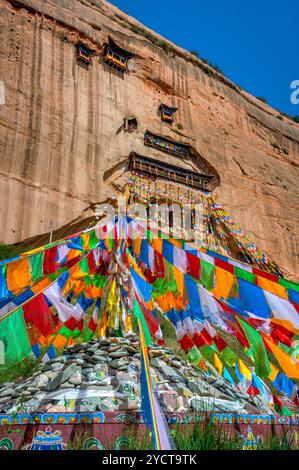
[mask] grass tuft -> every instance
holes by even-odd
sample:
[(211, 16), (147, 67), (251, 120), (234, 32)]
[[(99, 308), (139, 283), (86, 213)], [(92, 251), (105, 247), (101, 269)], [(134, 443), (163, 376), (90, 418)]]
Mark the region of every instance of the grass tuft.
[(37, 369), (41, 361), (31, 358), (25, 358), (23, 361), (17, 364), (12, 364), (8, 366), (0, 366), (0, 385), (6, 382), (13, 382), (18, 379), (25, 378), (32, 376)]

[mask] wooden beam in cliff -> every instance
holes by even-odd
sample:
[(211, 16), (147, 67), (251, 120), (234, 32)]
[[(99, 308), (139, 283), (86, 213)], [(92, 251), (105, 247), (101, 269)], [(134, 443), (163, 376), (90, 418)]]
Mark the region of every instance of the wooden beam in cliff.
[(160, 115), (162, 121), (172, 124), (174, 121), (174, 115), (178, 108), (176, 108), (170, 107), (164, 104), (160, 104), (160, 106), (158, 110), (158, 114)]
[(182, 184), (197, 190), (210, 191), (213, 189), (213, 184), (214, 176), (199, 173), (179, 167), (175, 165), (169, 164), (150, 158), (138, 154), (134, 152), (131, 152), (129, 162), (129, 170), (145, 176), (167, 180), (178, 184)]
[(121, 71), (127, 71), (128, 60), (134, 57), (134, 54), (118, 46), (109, 35), (108, 37), (108, 42), (104, 44), (103, 51), (103, 61), (110, 66), (115, 68)]
[(191, 146), (188, 144), (184, 144), (174, 141), (173, 140), (153, 133), (148, 130), (146, 130), (144, 138), (144, 144), (158, 149), (164, 152), (172, 154), (177, 156), (184, 157), (189, 157), (191, 152)]
[(86, 65), (90, 65), (92, 62), (92, 57), (94, 57), (96, 53), (96, 50), (92, 49), (89, 47), (84, 43), (80, 41), (77, 44), (77, 58), (78, 60)]

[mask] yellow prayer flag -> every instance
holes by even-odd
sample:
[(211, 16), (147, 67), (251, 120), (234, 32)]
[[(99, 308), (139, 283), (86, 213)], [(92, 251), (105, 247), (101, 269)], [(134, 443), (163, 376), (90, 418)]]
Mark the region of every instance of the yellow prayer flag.
[(155, 238), (153, 239), (151, 244), (155, 251), (156, 251), (160, 254), (162, 254), (162, 252), (163, 240), (159, 238)]
[(182, 242), (180, 240), (171, 238), (169, 240), (170, 243), (179, 248), (182, 248)]
[(82, 252), (79, 250), (74, 249), (70, 249), (67, 254), (67, 261), (68, 261), (72, 260), (78, 257), (79, 256), (81, 256)]
[(276, 295), (285, 299), (288, 299), (288, 295), (286, 290), (284, 286), (272, 281), (259, 276), (257, 276), (256, 279), (257, 285), (261, 288)]
[(99, 327), (98, 336), (102, 338), (106, 337), (108, 321), (108, 316), (106, 312), (104, 312), (101, 318)]
[(221, 376), (222, 376), (223, 369), (223, 365), (217, 354), (214, 351), (214, 365), (215, 367), (218, 371)]
[(278, 373), (279, 373), (279, 369), (273, 364), (270, 361), (271, 372), (268, 378), (273, 382), (274, 382), (276, 378)]
[(64, 348), (68, 342), (68, 339), (60, 334), (59, 332), (53, 341), (53, 343), (54, 347), (60, 350)]
[(200, 359), (197, 365), (197, 367), (198, 367), (202, 370), (206, 372), (207, 370), (208, 372), (208, 369), (203, 359)]
[(134, 253), (138, 256), (140, 253), (142, 238), (138, 236), (137, 236), (134, 242)]
[(82, 237), (82, 241), (83, 249), (85, 250), (89, 250), (90, 233), (89, 231), (88, 233), (82, 234), (81, 239)]
[(235, 282), (235, 276), (231, 273), (217, 266), (215, 266), (215, 276), (216, 280), (215, 287), (212, 292), (215, 297), (219, 299), (222, 298), (225, 300), (227, 299), (233, 286)]
[(34, 294), (36, 294), (43, 290), (48, 286), (52, 283), (51, 282), (48, 278), (45, 278), (43, 279), (33, 286), (32, 285), (31, 289)]
[(174, 266), (173, 265), (174, 276), (177, 286), (178, 291), (183, 298), (184, 296), (184, 285), (185, 287), (184, 278), (184, 274)]
[(290, 356), (282, 350), (271, 341), (265, 336), (263, 336), (263, 338), (266, 342), (270, 348), (273, 354), (277, 360), (279, 364), (285, 373), (289, 378), (292, 378), (299, 379), (299, 366), (295, 359), (293, 360), (291, 356)]
[(16, 261), (7, 264), (7, 286), (10, 291), (14, 292), (19, 291), (28, 286), (31, 285), (31, 281), (30, 266), (29, 257), (25, 259), (20, 259)]
[(126, 334), (130, 334), (132, 331), (132, 319), (131, 315), (129, 315), (126, 317), (125, 324), (125, 330)]
[(34, 254), (36, 254), (42, 251), (44, 251), (44, 249), (40, 247), (38, 248), (36, 248), (26, 252), (20, 254), (21, 257), (30, 256)]
[(148, 303), (147, 301), (147, 306), (149, 309), (149, 310), (153, 311), (155, 307), (153, 301), (152, 297), (149, 301)]
[(252, 376), (250, 371), (249, 369), (244, 362), (240, 359), (238, 361), (239, 369), (240, 373), (244, 376), (250, 381), (252, 380)]

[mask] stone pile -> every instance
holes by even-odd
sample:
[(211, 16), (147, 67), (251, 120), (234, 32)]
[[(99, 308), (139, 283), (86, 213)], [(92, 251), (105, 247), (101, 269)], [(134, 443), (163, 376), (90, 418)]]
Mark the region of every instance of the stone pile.
[[(140, 353), (138, 336), (133, 336), (125, 338), (109, 338), (105, 340), (95, 340), (66, 348), (61, 356), (40, 365), (30, 378), (19, 380), (14, 383), (5, 383), (0, 386), (0, 413), (53, 412), (139, 411), (141, 402), (140, 395)], [(243, 413), (269, 413), (269, 409), (264, 406), (258, 397), (252, 398), (233, 387), (222, 378), (213, 374), (206, 376), (168, 348), (154, 347), (149, 352), (153, 386), (157, 393), (162, 409), (166, 412), (180, 412), (203, 411)]]

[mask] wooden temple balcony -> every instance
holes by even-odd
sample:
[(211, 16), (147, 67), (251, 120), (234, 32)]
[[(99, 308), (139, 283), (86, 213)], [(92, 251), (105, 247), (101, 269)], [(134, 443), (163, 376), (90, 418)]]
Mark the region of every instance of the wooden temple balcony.
[(183, 157), (190, 157), (190, 145), (186, 144), (182, 144), (165, 137), (154, 134), (147, 130), (144, 136), (144, 144), (158, 149), (164, 152), (172, 154), (176, 156)]
[(161, 178), (178, 184), (182, 184), (197, 190), (206, 191), (210, 192), (217, 187), (219, 183), (218, 178), (214, 175), (209, 175), (203, 174), (159, 161), (140, 155), (134, 152), (131, 152), (129, 160), (129, 165), (128, 169), (141, 175), (153, 178)]
[(123, 72), (127, 70), (128, 60), (135, 56), (134, 54), (118, 46), (113, 40), (109, 35), (108, 42), (104, 44), (103, 53), (103, 61), (110, 66), (115, 68), (118, 70)]
[(82, 63), (86, 65), (90, 65), (92, 63), (92, 59), (95, 55), (97, 51), (89, 47), (84, 43), (80, 41), (77, 44), (77, 60), (82, 62)]
[(162, 121), (172, 124), (174, 121), (174, 115), (178, 108), (173, 108), (168, 106), (164, 104), (161, 104), (158, 110), (158, 114), (160, 115)]

